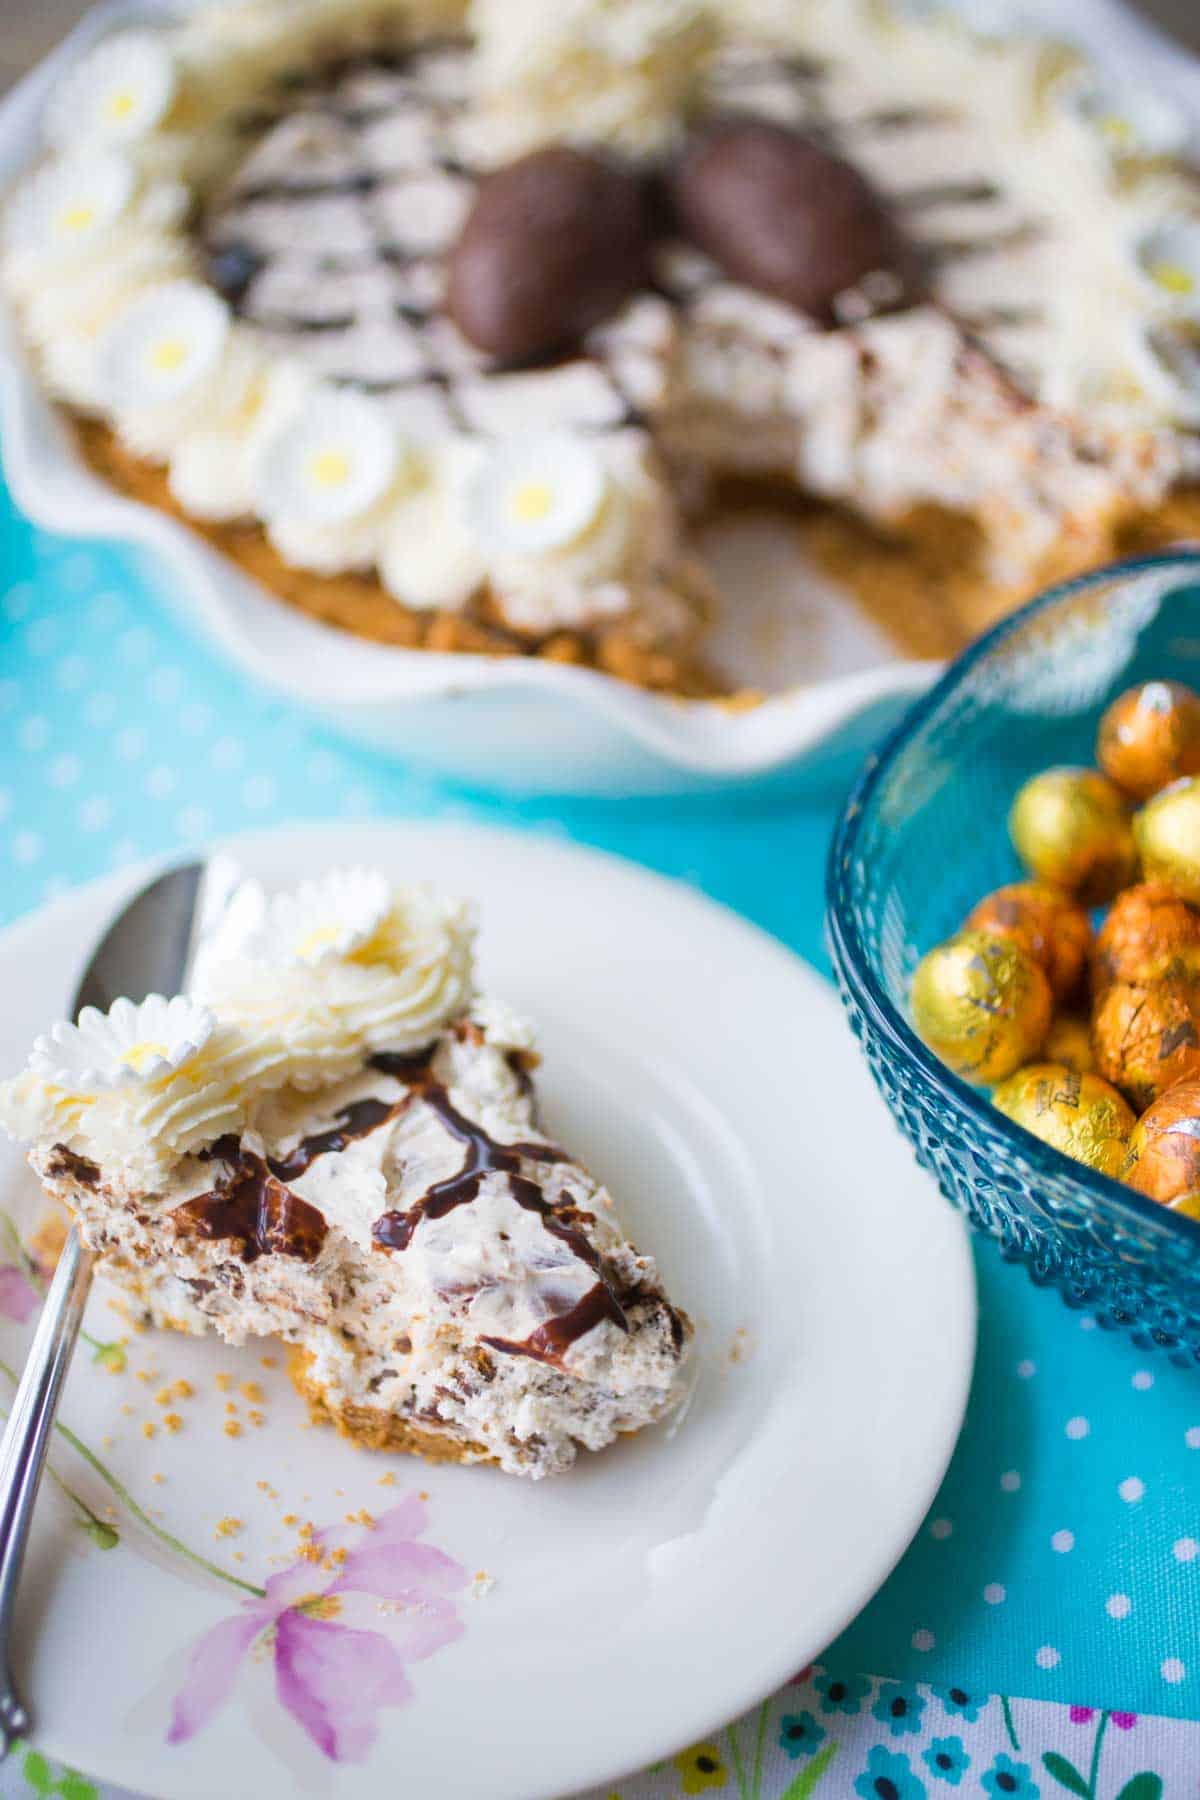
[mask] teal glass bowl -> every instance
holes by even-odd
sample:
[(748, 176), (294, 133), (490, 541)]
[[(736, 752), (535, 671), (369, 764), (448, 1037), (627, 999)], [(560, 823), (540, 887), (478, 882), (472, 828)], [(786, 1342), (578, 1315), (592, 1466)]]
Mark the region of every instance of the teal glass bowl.
[(919, 956), (952, 933), (983, 894), (1022, 875), (1007, 834), (1007, 815), (1017, 789), (1028, 776), (1054, 763), (1093, 764), (1097, 724), (1108, 703), (1134, 682), (1170, 676), (1200, 688), (1200, 553), (1182, 551), (1114, 566), (1046, 593), (977, 642), (914, 707), (863, 769), (834, 836), (827, 877), (829, 943), (843, 1002), (878, 1085), (922, 1165), (935, 1175), (945, 1196), (1039, 1283), (1056, 1287), (1069, 1305), (1089, 1311), (1103, 1327), (1131, 1329), (1140, 1345), (1160, 1345), (1179, 1363), (1200, 1363), (1200, 1226), (1077, 1164), (996, 1112), (984, 1091), (959, 1080), (919, 1041), (909, 1022), (908, 989)]

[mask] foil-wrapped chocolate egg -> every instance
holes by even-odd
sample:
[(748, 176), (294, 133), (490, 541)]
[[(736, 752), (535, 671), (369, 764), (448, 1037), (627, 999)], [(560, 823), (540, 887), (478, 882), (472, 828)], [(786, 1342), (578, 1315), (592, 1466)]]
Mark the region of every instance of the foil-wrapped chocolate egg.
[(1200, 1193), (1200, 1078), (1178, 1081), (1146, 1110), (1131, 1131), (1124, 1178), (1140, 1192), (1157, 1201), (1173, 1206), (1180, 1200)]
[(981, 930), (998, 937), (1010, 937), (1022, 945), (1046, 971), (1055, 1000), (1068, 999), (1079, 987), (1093, 936), (1087, 913), (1060, 890), (1031, 881), (1003, 886), (985, 897), (968, 916), (965, 927)]
[(1041, 1062), (1024, 1067), (996, 1087), (993, 1102), (1007, 1117), (1077, 1161), (1110, 1176), (1119, 1177), (1127, 1159), (1129, 1137), (1136, 1117), (1118, 1090), (1095, 1074), (1083, 1074), (1061, 1063)]
[(1148, 681), (1123, 693), (1104, 713), (1098, 732), (1097, 753), (1101, 768), (1129, 794), (1144, 801), (1170, 783), (1184, 776), (1200, 774), (1200, 695), (1182, 683), (1171, 681)]
[(1116, 981), (1146, 988), (1168, 978), (1200, 979), (1200, 913), (1163, 882), (1143, 882), (1118, 894), (1097, 935), (1092, 960), (1093, 993), (1098, 997)]
[(859, 171), (806, 134), (767, 119), (728, 114), (703, 123), (689, 142), (672, 177), (671, 196), (680, 230), (736, 280), (819, 318), (832, 318), (837, 297), (881, 278), (893, 302), (913, 287), (913, 258), (889, 210)]
[(1192, 1220), (1200, 1221), (1200, 1190), (1195, 1190), (1179, 1196), (1165, 1203), (1168, 1209)]
[(1048, 1028), (1053, 1002), (1044, 970), (1017, 941), (967, 929), (931, 951), (920, 962), (913, 978), (911, 1001), (914, 1024), (920, 1037), (953, 1072), (974, 1083), (989, 1084), (1003, 1079), (1037, 1054)]
[(1066, 1012), (1054, 1015), (1040, 1054), (1045, 1061), (1063, 1064), (1081, 1074), (1095, 1071), (1095, 1059), (1091, 1041), (1091, 1028), (1088, 1019), (1081, 1014)]
[(1093, 1013), (1092, 1038), (1098, 1071), (1123, 1091), (1140, 1112), (1175, 1082), (1200, 1073), (1200, 985), (1176, 979), (1142, 987), (1120, 982), (1112, 984), (1101, 997)]
[(1018, 854), (1036, 880), (1070, 891), (1087, 907), (1106, 902), (1135, 878), (1136, 862), (1128, 801), (1116, 784), (1096, 770), (1058, 766), (1032, 777), (1019, 791), (1010, 816), (1010, 831)]
[(535, 151), (485, 176), (448, 262), (446, 304), (452, 322), (475, 346), (504, 361), (522, 361), (560, 351), (609, 316), (646, 280), (650, 241), (648, 207), (639, 178), (597, 154), (559, 144)]
[(1134, 821), (1135, 840), (1146, 878), (1164, 882), (1186, 899), (1200, 906), (1200, 777), (1189, 777), (1176, 782), (1156, 795), (1137, 814)]

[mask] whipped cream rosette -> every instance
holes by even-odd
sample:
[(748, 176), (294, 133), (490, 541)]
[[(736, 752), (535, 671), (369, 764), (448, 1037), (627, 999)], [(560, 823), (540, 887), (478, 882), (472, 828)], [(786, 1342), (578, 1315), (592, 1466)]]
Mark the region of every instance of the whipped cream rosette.
[(408, 606), (418, 610), (460, 610), (482, 586), (488, 575), (488, 561), (477, 535), (470, 527), (465, 491), (483, 453), (469, 440), (452, 440), (420, 457), (418, 478), (392, 503), (379, 551), (379, 570), (387, 590)]
[(52, 91), (42, 118), (44, 136), (55, 147), (133, 144), (148, 136), (165, 122), (178, 88), (178, 68), (168, 41), (160, 30), (122, 30), (104, 38), (79, 60)]

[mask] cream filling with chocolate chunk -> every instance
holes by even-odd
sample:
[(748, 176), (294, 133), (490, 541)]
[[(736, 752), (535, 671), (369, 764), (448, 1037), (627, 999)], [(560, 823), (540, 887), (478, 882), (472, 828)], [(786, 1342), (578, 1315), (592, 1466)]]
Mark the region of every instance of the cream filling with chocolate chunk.
[(299, 1348), (301, 1385), (321, 1411), (366, 1442), (408, 1446), (537, 1477), (569, 1467), (580, 1447), (596, 1449), (665, 1415), (681, 1397), (681, 1367), (690, 1327), (665, 1298), (654, 1264), (623, 1239), (607, 1192), (537, 1129), (531, 1080), (506, 1042), (491, 1041), (486, 1023), (463, 1020), (418, 1056), (376, 1056), (354, 1076), (311, 1096), (287, 1088), (263, 1098), (246, 1130), (182, 1161), (160, 1193), (146, 1194), (112, 1171), (45, 1143), (31, 1157), (47, 1188), (70, 1206), (106, 1272), (126, 1284), (155, 1321), (194, 1331), (214, 1327), (232, 1344), (256, 1335), (278, 1335)]

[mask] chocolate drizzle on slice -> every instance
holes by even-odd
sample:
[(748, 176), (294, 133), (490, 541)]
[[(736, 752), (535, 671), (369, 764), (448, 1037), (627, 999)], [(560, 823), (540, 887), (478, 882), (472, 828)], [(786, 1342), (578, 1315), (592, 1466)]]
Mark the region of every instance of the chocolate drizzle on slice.
[(569, 1161), (565, 1152), (553, 1146), (534, 1142), (500, 1143), (456, 1109), (444, 1086), (433, 1077), (428, 1059), (384, 1054), (371, 1058), (371, 1066), (400, 1079), (435, 1112), (450, 1134), (465, 1147), (464, 1163), (456, 1174), (436, 1183), (406, 1211), (392, 1210), (383, 1214), (372, 1227), (372, 1237), (381, 1248), (398, 1251), (407, 1249), (422, 1218), (438, 1219), (477, 1198), (486, 1174), (499, 1172), (508, 1176), (509, 1192), (518, 1206), (540, 1215), (544, 1228), (598, 1275), (596, 1282), (567, 1313), (545, 1320), (522, 1342), (486, 1337), (481, 1340), (499, 1351), (557, 1364), (568, 1347), (607, 1317), (623, 1331), (630, 1329), (623, 1308), (603, 1275), (599, 1253), (573, 1220), (579, 1216), (573, 1208), (552, 1206), (537, 1181), (522, 1172), (523, 1160), (545, 1164)]
[(318, 1156), (331, 1152), (342, 1152), (353, 1141), (368, 1135), (393, 1117), (397, 1109), (390, 1103), (375, 1098), (368, 1098), (349, 1105), (338, 1113), (331, 1128), (304, 1138), (285, 1157), (267, 1159), (271, 1175), (284, 1182), (299, 1179)]
[(98, 1188), (101, 1178), (101, 1171), (97, 1164), (62, 1144), (58, 1144), (53, 1147), (45, 1167), (45, 1175), (51, 1179), (68, 1178), (81, 1187)]
[(170, 1216), (179, 1230), (208, 1239), (241, 1239), (241, 1259), (248, 1264), (266, 1254), (279, 1253), (311, 1264), (320, 1253), (327, 1231), (322, 1213), (295, 1194), (275, 1176), (262, 1157), (243, 1148), (235, 1137), (219, 1139), (206, 1154), (207, 1159), (221, 1164), (210, 1191), (183, 1203)]

